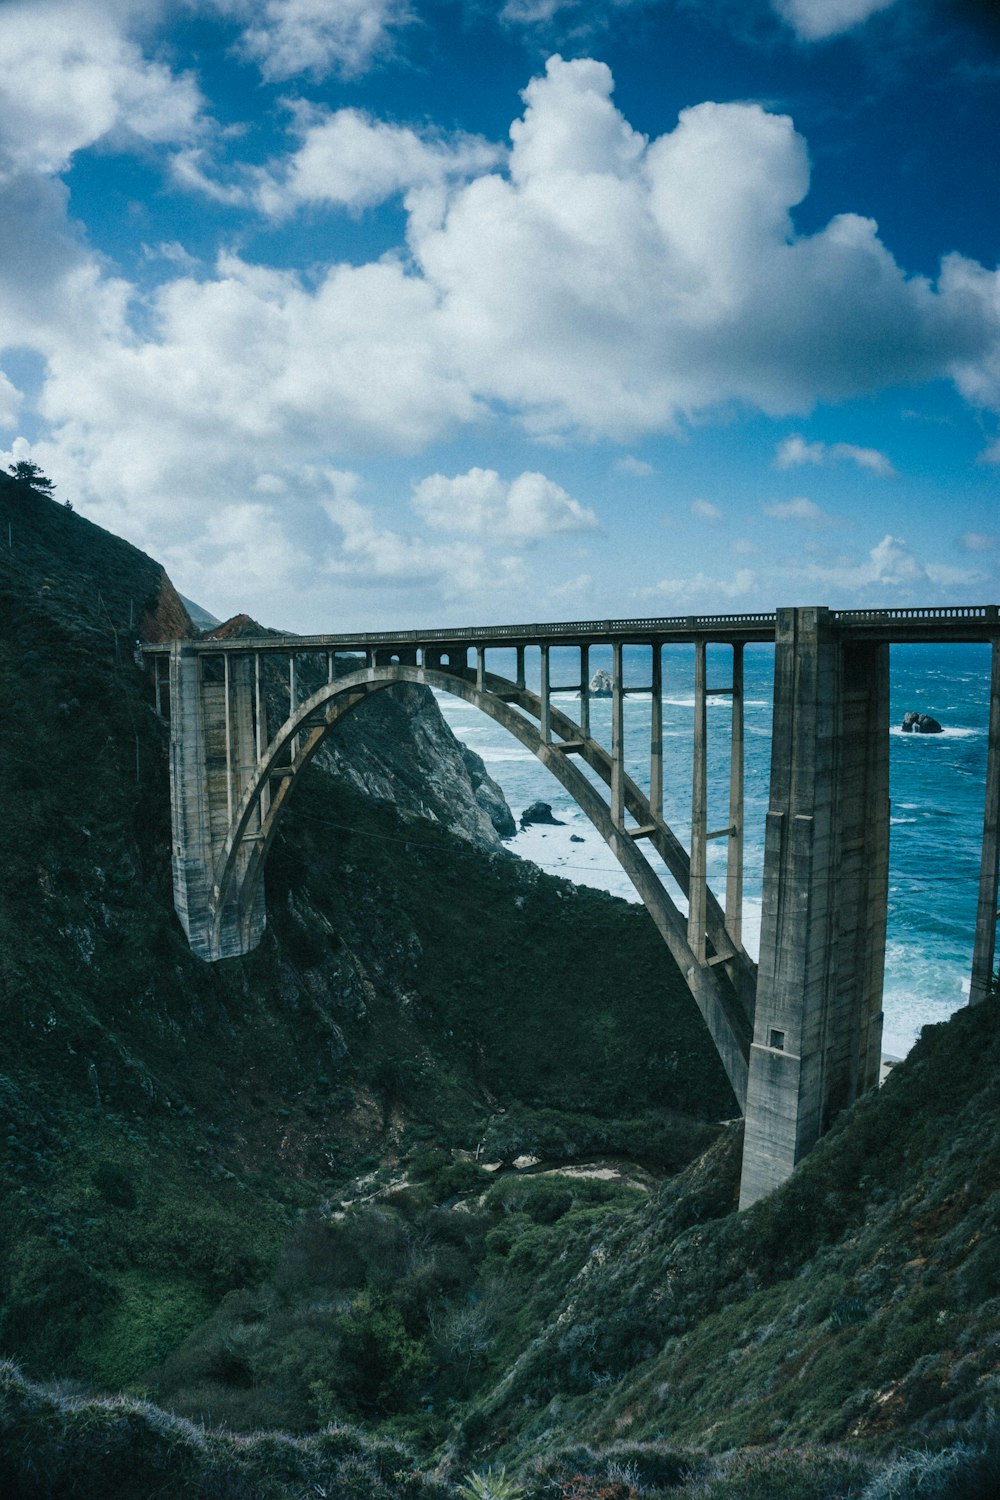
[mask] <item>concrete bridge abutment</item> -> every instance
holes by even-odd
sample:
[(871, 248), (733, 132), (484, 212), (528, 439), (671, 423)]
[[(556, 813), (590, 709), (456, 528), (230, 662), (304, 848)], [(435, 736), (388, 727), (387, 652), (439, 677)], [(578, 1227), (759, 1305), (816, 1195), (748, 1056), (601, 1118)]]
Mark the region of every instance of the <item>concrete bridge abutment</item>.
[(746, 1207), (784, 1181), (841, 1109), (879, 1081), (889, 839), (888, 752), (888, 645), (839, 638), (826, 609), (814, 608), (778, 610), (770, 797), (766, 826), (761, 943), (753, 1043), (750, 1052), (741, 1207)]
[[(175, 908), (195, 955), (210, 961), (242, 954), (259, 944), (266, 922), (263, 886), (257, 887), (250, 911), (241, 911), (236, 901), (217, 911), (215, 879), (218, 851), (225, 844), (242, 791), (252, 777), (258, 758), (257, 717), (261, 707), (253, 657), (227, 654), (215, 656), (197, 652), (186, 642), (174, 642), (170, 656), (172, 863)], [(248, 838), (237, 855), (246, 864), (253, 849)]]

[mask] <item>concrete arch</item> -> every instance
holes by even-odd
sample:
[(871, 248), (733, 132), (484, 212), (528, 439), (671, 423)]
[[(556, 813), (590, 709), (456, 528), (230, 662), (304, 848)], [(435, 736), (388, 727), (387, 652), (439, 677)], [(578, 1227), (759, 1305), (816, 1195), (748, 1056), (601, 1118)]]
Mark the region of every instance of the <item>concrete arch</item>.
[[(716, 953), (709, 965), (701, 965), (689, 945), (686, 922), (631, 834), (613, 822), (609, 808), (587, 777), (567, 757), (577, 753), (603, 781), (611, 783), (611, 756), (566, 715), (552, 708), (549, 722), (563, 740), (548, 740), (514, 705), (539, 717), (538, 696), (490, 673), (478, 683), (474, 675), (386, 660), (324, 684), (285, 721), (266, 748), (242, 794), (217, 864), (213, 886), (214, 941), (221, 950), (223, 928), (235, 924), (242, 930), (251, 921), (268, 850), (297, 779), (331, 729), (375, 693), (401, 682), (425, 685), (464, 698), (508, 730), (552, 772), (585, 813), (618, 859), (658, 928), (702, 1013), (742, 1111), (746, 1098), (749, 1047), (752, 1029), (753, 965), (743, 950), (729, 940), (718, 904), (711, 896), (707, 931)], [(648, 801), (635, 783), (626, 779), (626, 806), (684, 891), (690, 860), (677, 838), (662, 820), (651, 819)]]

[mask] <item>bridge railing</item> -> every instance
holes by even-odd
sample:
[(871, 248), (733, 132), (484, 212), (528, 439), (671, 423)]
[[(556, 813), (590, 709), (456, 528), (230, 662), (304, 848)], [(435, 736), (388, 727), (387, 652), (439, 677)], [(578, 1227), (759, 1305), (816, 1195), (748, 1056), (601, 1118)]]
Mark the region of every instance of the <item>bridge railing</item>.
[(949, 620), (965, 620), (1000, 621), (1000, 606), (956, 605), (958, 606), (901, 607), (882, 609), (831, 610), (831, 617), (835, 623), (866, 622), (891, 622)]
[[(563, 641), (587, 643), (624, 638), (637, 644), (673, 635), (684, 641), (720, 632), (722, 637), (767, 640), (775, 631), (776, 615), (771, 612), (735, 612), (726, 614), (608, 619), (352, 632), (308, 636), (214, 637), (210, 635), (191, 643), (205, 652), (290, 651), (305, 653), (314, 650), (343, 651), (388, 645), (463, 644), (501, 645), (508, 642), (523, 645)], [(829, 624), (842, 630), (861, 629), (867, 634), (882, 627), (892, 634), (899, 631), (901, 640), (921, 629), (942, 627), (941, 640), (949, 639), (948, 624), (955, 628), (955, 634), (972, 629), (978, 633), (963, 639), (988, 639), (1000, 626), (1000, 605), (944, 605), (828, 610)], [(168, 653), (170, 642), (142, 646), (143, 652), (152, 655)]]

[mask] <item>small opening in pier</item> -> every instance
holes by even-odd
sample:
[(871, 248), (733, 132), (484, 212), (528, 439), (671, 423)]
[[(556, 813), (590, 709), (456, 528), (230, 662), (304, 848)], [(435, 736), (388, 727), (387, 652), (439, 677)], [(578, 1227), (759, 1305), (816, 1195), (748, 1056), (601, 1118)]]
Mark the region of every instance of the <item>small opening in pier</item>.
[(769, 1037), (769, 1045), (771, 1049), (784, 1051), (785, 1046), (785, 1031), (771, 1027)]

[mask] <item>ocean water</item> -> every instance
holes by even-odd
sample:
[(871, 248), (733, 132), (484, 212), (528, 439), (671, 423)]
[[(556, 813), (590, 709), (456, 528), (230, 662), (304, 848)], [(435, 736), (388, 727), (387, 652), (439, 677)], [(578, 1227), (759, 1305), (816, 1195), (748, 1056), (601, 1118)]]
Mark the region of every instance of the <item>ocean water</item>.
[[(893, 646), (891, 653), (890, 767), (891, 828), (883, 1048), (889, 1054), (904, 1056), (924, 1024), (944, 1020), (967, 1000), (978, 883), (984, 795), (990, 662), (988, 646)], [(504, 729), (465, 701), (440, 693), (439, 704), (456, 735), (480, 755), (517, 816), (534, 800), (548, 801), (562, 826), (530, 826), (510, 842), (513, 850), (551, 872), (638, 901), (634, 888), (592, 825), (555, 778)], [(761, 883), (770, 758), (773, 649), (748, 645), (745, 655), (746, 810), (744, 943), (755, 956), (759, 937)], [(664, 812), (686, 847), (689, 839), (693, 716), (693, 648), (668, 646), (663, 653)], [(637, 647), (624, 650), (626, 686), (625, 744), (628, 773), (648, 791), (650, 651)], [(724, 826), (728, 818), (728, 747), (731, 723), (729, 699), (709, 698), (709, 828)], [(578, 656), (566, 647), (551, 652), (552, 700), (575, 720), (578, 710)], [(901, 733), (902, 714), (911, 709), (931, 714), (945, 726), (943, 734), (928, 737)], [(708, 648), (708, 685), (723, 687), (731, 682), (731, 652), (722, 646)], [(725, 839), (709, 845), (709, 882), (718, 895), (725, 893)], [(591, 701), (592, 734), (610, 749), (610, 701)], [(489, 652), (488, 670), (514, 676), (514, 652)], [(684, 900), (648, 844), (644, 848), (682, 910)], [(610, 648), (591, 651), (590, 671), (611, 667)], [(527, 653), (528, 686), (538, 686), (537, 653)]]

